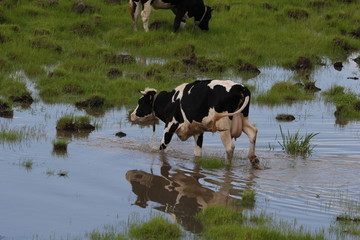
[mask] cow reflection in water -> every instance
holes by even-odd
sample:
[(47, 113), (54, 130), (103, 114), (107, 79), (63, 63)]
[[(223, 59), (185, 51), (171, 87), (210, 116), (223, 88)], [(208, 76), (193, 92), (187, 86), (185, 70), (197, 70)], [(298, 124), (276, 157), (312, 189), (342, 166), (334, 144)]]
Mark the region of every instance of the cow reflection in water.
[(145, 208), (148, 201), (159, 203), (161, 206), (155, 207), (155, 209), (168, 213), (173, 217), (187, 230), (196, 233), (202, 232), (202, 224), (195, 218), (195, 214), (205, 207), (213, 205), (228, 205), (233, 207), (240, 208), (241, 204), (241, 200), (228, 196), (231, 189), (230, 187), (222, 188), (219, 193), (204, 187), (199, 183), (198, 179), (206, 176), (202, 175), (192, 176), (178, 169), (174, 172), (170, 173), (171, 166), (166, 162), (164, 162), (160, 169), (161, 173), (161, 176), (150, 173), (140, 170), (131, 170), (126, 173), (126, 179), (131, 183), (133, 192), (137, 195), (137, 199), (135, 205)]

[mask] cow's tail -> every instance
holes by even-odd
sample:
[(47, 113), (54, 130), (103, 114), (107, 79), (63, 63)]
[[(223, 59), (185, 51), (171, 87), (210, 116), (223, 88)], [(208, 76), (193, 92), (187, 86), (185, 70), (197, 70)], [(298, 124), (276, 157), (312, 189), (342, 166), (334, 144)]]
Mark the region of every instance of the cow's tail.
[(216, 126), (216, 122), (222, 118), (225, 117), (233, 116), (242, 112), (246, 107), (249, 103), (250, 97), (248, 96), (246, 96), (242, 105), (238, 110), (232, 113), (216, 113), (213, 118), (212, 127), (212, 132), (216, 132), (217, 130)]

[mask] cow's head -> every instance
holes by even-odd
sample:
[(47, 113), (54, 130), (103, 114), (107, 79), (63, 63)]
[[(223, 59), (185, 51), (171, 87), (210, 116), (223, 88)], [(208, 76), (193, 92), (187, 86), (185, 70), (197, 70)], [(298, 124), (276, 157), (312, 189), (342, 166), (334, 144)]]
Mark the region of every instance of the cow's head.
[(130, 118), (132, 122), (143, 122), (145, 121), (154, 119), (153, 109), (153, 105), (156, 93), (156, 89), (151, 88), (147, 88), (143, 91), (139, 92), (143, 95), (138, 101), (138, 105), (134, 111), (131, 114)]
[(203, 15), (199, 22), (197, 23), (200, 29), (206, 31), (210, 30), (209, 29), (209, 22), (212, 16), (212, 13), (213, 9), (211, 7), (207, 6), (205, 6), (205, 10)]

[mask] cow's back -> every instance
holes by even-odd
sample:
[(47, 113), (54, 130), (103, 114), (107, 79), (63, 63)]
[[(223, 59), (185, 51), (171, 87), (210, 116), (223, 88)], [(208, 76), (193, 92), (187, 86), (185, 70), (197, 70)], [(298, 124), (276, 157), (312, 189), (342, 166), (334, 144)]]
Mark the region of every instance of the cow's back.
[[(227, 112), (231, 113), (236, 111), (241, 105), (245, 96), (250, 94), (247, 88), (240, 84), (235, 83), (231, 81), (209, 80), (202, 80), (187, 84), (182, 89), (181, 100), (181, 107), (188, 121), (190, 122), (194, 121), (201, 122), (204, 118), (209, 116), (209, 112), (214, 111), (219, 113), (222, 112)], [(244, 116), (248, 116), (248, 107), (246, 107), (243, 112)]]

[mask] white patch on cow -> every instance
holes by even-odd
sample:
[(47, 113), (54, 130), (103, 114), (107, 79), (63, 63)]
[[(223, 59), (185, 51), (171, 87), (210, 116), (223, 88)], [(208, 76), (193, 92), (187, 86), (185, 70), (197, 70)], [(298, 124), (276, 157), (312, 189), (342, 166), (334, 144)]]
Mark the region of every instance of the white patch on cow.
[(144, 88), (146, 89), (140, 92), (142, 95), (145, 95), (149, 92), (153, 91), (157, 92), (157, 90), (153, 88)]
[(214, 89), (214, 87), (219, 85), (225, 87), (227, 92), (229, 92), (231, 88), (235, 85), (241, 85), (241, 84), (233, 82), (234, 81), (228, 80), (213, 80), (207, 85), (212, 89)]
[[(175, 93), (172, 99), (172, 102), (174, 102), (178, 99), (182, 99), (184, 90), (186, 86), (189, 83), (184, 83), (178, 86), (174, 89), (175, 91)], [(177, 95), (177, 96), (175, 99), (176, 92), (180, 92)]]
[(189, 89), (188, 93), (190, 96), (191, 91), (194, 86), (194, 85)]

